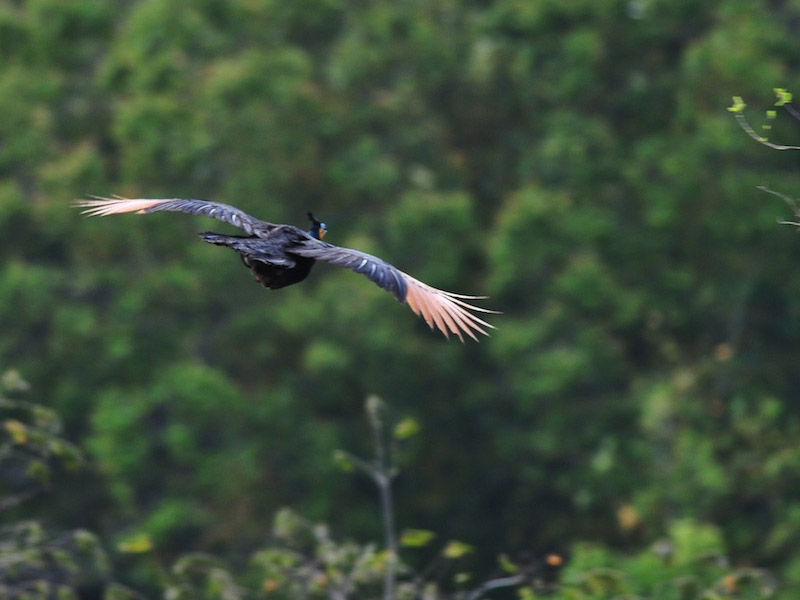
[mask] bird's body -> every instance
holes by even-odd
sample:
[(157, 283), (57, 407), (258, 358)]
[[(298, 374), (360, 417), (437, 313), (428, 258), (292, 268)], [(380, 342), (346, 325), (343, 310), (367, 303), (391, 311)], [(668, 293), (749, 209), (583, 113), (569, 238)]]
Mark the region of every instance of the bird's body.
[(265, 287), (271, 289), (279, 289), (303, 281), (309, 274), (316, 259), (291, 254), (291, 248), (300, 243), (307, 234), (298, 228), (291, 226), (285, 226), (271, 230), (265, 237), (227, 235), (208, 232), (199, 234), (202, 239), (211, 244), (226, 246), (238, 252), (244, 265), (250, 269), (258, 281)]
[(463, 332), (476, 340), (475, 332), (487, 335), (485, 329), (494, 327), (469, 311), (494, 312), (463, 301), (482, 297), (458, 295), (428, 286), (373, 255), (351, 249), (339, 247), (322, 241), (327, 228), (309, 213), (312, 225), (308, 231), (289, 225), (275, 224), (257, 219), (232, 206), (219, 203), (193, 199), (153, 199), (97, 198), (76, 202), (77, 206), (86, 208), (85, 214), (102, 216), (130, 212), (144, 214), (159, 211), (171, 211), (208, 216), (231, 224), (243, 230), (246, 235), (228, 235), (208, 232), (200, 234), (203, 240), (212, 244), (226, 246), (236, 251), (261, 284), (269, 289), (277, 289), (301, 282), (307, 277), (316, 261), (320, 260), (348, 268), (362, 274), (406, 304), (432, 328), (437, 327), (447, 338), (451, 332), (463, 340)]

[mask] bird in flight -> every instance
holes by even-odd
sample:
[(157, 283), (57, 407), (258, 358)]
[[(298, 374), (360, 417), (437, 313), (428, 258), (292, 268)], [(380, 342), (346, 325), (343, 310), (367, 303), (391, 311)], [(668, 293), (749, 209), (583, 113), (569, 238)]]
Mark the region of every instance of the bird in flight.
[(132, 212), (144, 214), (160, 211), (171, 211), (211, 217), (230, 224), (244, 231), (245, 235), (229, 235), (207, 232), (199, 235), (206, 242), (231, 248), (239, 254), (242, 261), (253, 273), (258, 281), (267, 288), (276, 289), (304, 281), (317, 259), (350, 269), (367, 277), (374, 283), (393, 294), (397, 300), (408, 305), (415, 314), (423, 318), (431, 329), (436, 328), (447, 337), (452, 333), (464, 342), (463, 333), (477, 341), (476, 333), (488, 335), (486, 329), (494, 327), (473, 313), (496, 313), (465, 301), (483, 299), (485, 296), (467, 296), (444, 291), (427, 285), (375, 256), (355, 250), (336, 246), (323, 241), (327, 227), (308, 213), (312, 226), (306, 231), (291, 225), (271, 223), (257, 219), (230, 205), (197, 199), (136, 199), (97, 197), (78, 201), (74, 205), (85, 209), (82, 213), (92, 216), (104, 216)]

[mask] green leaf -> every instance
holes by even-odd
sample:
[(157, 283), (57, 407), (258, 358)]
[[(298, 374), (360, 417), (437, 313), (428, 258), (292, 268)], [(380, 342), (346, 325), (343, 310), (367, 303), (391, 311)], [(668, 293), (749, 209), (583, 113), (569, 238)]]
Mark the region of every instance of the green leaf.
[(150, 552), (154, 546), (151, 537), (146, 532), (142, 532), (133, 535), (120, 542), (117, 547), (120, 552), (128, 554), (140, 554)]
[(99, 542), (96, 535), (87, 530), (81, 529), (73, 532), (73, 538), (78, 548), (83, 552), (87, 553), (96, 550), (99, 546)]
[(25, 424), (15, 419), (8, 419), (3, 422), (3, 427), (11, 436), (16, 444), (22, 445), (28, 443), (28, 429)]
[(305, 523), (302, 518), (289, 508), (281, 508), (275, 515), (273, 525), (274, 534), (279, 538), (284, 539), (290, 539), (294, 537), (304, 529)]
[(50, 469), (44, 461), (40, 460), (31, 460), (28, 464), (26, 470), (27, 475), (39, 482), (46, 482), (50, 476)]
[(4, 372), (0, 378), (0, 386), (4, 391), (15, 392), (27, 391), (30, 386), (22, 377), (20, 373), (15, 368)]
[(517, 592), (520, 600), (536, 600), (537, 596), (531, 587), (520, 588)]
[(777, 97), (777, 101), (775, 102), (775, 106), (782, 106), (791, 102), (792, 100), (792, 94), (786, 90), (782, 88), (774, 88), (773, 90)]
[(412, 418), (408, 417), (397, 423), (394, 429), (394, 437), (398, 440), (405, 440), (417, 434), (422, 429), (418, 421)]
[(458, 559), (473, 551), (473, 547), (470, 545), (461, 541), (453, 540), (446, 545), (442, 552), (443, 556), (449, 559)]
[(334, 464), (338, 467), (345, 472), (352, 472), (355, 468), (352, 460), (350, 456), (346, 451), (340, 450), (335, 450), (332, 455)]
[(435, 533), (429, 530), (415, 529), (407, 529), (402, 532), (400, 539), (400, 545), (407, 547), (422, 547), (427, 545), (435, 538)]
[(734, 96), (733, 99), (733, 105), (727, 108), (728, 111), (735, 113), (739, 113), (743, 111), (746, 105), (743, 101), (742, 97)]
[(468, 582), (472, 577), (471, 573), (460, 572), (455, 574), (453, 579), (456, 584), (462, 585)]
[(517, 565), (513, 563), (510, 559), (507, 554), (503, 553), (504, 554), (499, 555), (498, 560), (499, 565), (503, 571), (511, 574), (516, 573), (518, 569)]

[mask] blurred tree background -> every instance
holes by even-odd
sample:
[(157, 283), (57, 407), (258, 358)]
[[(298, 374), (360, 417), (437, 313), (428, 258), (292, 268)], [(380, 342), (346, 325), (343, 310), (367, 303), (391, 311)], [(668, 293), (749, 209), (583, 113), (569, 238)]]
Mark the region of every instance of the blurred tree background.
[[(200, 549), (235, 558), (262, 543), (274, 512), (286, 504), (344, 536), (380, 539), (373, 489), (333, 467), (333, 450), (369, 448), (361, 399), (374, 392), (422, 425), (422, 432), (404, 450), (396, 497), (399, 524), (436, 530), (474, 545), (477, 572), (492, 570), (496, 554), (566, 552), (581, 539), (620, 551), (641, 549), (688, 520), (711, 527), (736, 564), (768, 566), (788, 588), (800, 589), (800, 346), (799, 238), (775, 220), (788, 212), (778, 199), (755, 190), (762, 183), (790, 194), (800, 189), (796, 154), (775, 152), (748, 139), (725, 109), (734, 93), (765, 109), (773, 103), (772, 87), (800, 90), (800, 3), (796, 0), (403, 0), (184, 0), (0, 0), (0, 367), (15, 367), (63, 421), (63, 436), (84, 449), (88, 466), (51, 495), (5, 515), (35, 511), (56, 528), (90, 528), (112, 544), (144, 533), (162, 558)], [(230, 203), (269, 221), (302, 224), (309, 208), (328, 223), (331, 242), (373, 252), (436, 287), (489, 296), (497, 331), (479, 344), (447, 342), (365, 278), (320, 264), (304, 284), (273, 293), (258, 286), (232, 253), (203, 244), (193, 234), (226, 226), (181, 214), (84, 220), (69, 203), (88, 194), (202, 198)], [(770, 136), (798, 143), (800, 125), (779, 113)]]

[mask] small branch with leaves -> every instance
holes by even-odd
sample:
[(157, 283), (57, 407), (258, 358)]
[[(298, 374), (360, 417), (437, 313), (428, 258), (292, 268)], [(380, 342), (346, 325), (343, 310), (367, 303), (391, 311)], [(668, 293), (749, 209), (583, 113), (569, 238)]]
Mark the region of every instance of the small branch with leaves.
[(83, 463), (83, 455), (77, 447), (61, 436), (62, 427), (60, 419), (53, 410), (42, 405), (17, 398), (28, 390), (28, 385), (15, 370), (10, 370), (0, 375), (0, 512), (10, 509), (49, 489), (52, 472), (58, 468), (75, 469)]
[(372, 432), (375, 449), (374, 459), (370, 462), (342, 450), (338, 451), (335, 458), (342, 465), (349, 464), (368, 475), (375, 483), (379, 491), (380, 509), (384, 532), (387, 557), (387, 565), (384, 580), (383, 599), (389, 600), (393, 599), (398, 557), (397, 539), (394, 518), (394, 510), (391, 489), (391, 482), (398, 472), (391, 465), (392, 457), (394, 453), (394, 441), (397, 437), (396, 432), (393, 438), (387, 439), (385, 420), (386, 406), (379, 397), (372, 395), (366, 399), (366, 409)]
[[(800, 150), (800, 146), (780, 144), (770, 141), (767, 136), (759, 134), (744, 115), (744, 110), (747, 106), (741, 97), (733, 96), (733, 104), (727, 109), (732, 113), (743, 130), (752, 138), (758, 142), (770, 148), (777, 150)], [(782, 88), (774, 88), (777, 99), (774, 105), (783, 109), (795, 119), (800, 120), (800, 112), (791, 105), (792, 98), (792, 94)], [(777, 114), (776, 110), (771, 109), (766, 111), (766, 116), (769, 122), (776, 118)], [(767, 131), (771, 129), (771, 124), (764, 124), (761, 128)]]
[[(776, 150), (800, 150), (800, 146), (780, 144), (772, 142), (765, 135), (759, 135), (744, 115), (746, 105), (741, 97), (733, 96), (733, 104), (727, 109), (732, 113), (743, 130), (752, 138), (761, 144)], [(778, 219), (778, 224), (790, 225), (800, 228), (800, 205), (797, 200), (761, 184), (757, 189), (781, 198), (791, 209), (795, 219), (793, 220)], [(800, 112), (792, 104), (792, 94), (783, 88), (773, 88), (777, 98), (774, 105), (781, 108), (796, 120), (800, 121)], [(778, 114), (775, 109), (766, 110), (766, 116), (769, 121), (774, 120)], [(771, 130), (771, 124), (763, 124), (762, 129)]]
[(789, 220), (779, 219), (778, 224), (791, 225), (800, 228), (800, 205), (797, 200), (780, 192), (771, 189), (763, 185), (758, 185), (757, 189), (781, 198), (790, 208), (797, 220)]

